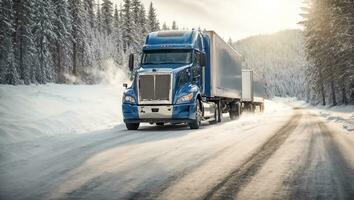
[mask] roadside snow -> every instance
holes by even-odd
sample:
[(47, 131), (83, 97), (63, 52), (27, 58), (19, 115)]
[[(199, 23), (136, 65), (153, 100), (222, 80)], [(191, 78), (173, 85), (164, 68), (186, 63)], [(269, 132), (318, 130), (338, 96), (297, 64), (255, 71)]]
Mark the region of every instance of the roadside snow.
[(343, 128), (350, 132), (354, 131), (354, 105), (340, 106), (313, 106), (303, 101), (299, 101), (294, 98), (275, 98), (272, 100), (279, 102), (287, 103), (296, 107), (304, 107), (308, 109), (313, 113), (318, 115), (324, 118), (326, 121), (338, 124), (339, 125)]
[(77, 134), (99, 130), (115, 126), (122, 122), (121, 115), (121, 104), (122, 86), (104, 85), (66, 85), (48, 84), (46, 85), (14, 86), (4, 85), (0, 85), (0, 144), (14, 143), (33, 139), (44, 136), (49, 136), (61, 134)]

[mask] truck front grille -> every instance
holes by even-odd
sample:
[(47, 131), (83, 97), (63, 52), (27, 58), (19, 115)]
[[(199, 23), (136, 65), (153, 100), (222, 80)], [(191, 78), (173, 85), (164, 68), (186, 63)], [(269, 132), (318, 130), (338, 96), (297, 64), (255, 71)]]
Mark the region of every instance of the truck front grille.
[(148, 104), (153, 103), (151, 104), (158, 103), (170, 103), (171, 81), (171, 75), (169, 74), (154, 74), (150, 75), (140, 75), (139, 78), (139, 102)]

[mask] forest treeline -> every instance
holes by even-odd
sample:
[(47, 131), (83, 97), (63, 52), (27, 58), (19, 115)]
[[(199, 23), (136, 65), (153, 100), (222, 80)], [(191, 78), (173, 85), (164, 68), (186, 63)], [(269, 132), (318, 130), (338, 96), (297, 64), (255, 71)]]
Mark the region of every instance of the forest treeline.
[(275, 96), (284, 97), (297, 97), (301, 99), (306, 99), (306, 94), (304, 85), (305, 79), (305, 74), (304, 74), (307, 64), (304, 49), (304, 38), (302, 30), (286, 30), (275, 33), (254, 36), (232, 43), (232, 46), (244, 56), (245, 60), (244, 67), (253, 69), (256, 79), (261, 80), (264, 84), (265, 93), (267, 98), (271, 98)]
[(306, 79), (306, 100), (315, 104), (332, 105), (354, 103), (354, 0), (307, 0), (303, 9), (303, 13), (304, 21), (300, 23), (304, 25), (305, 48), (306, 56), (309, 63), (305, 71)]
[[(145, 37), (148, 32), (156, 31), (160, 29), (159, 21), (154, 7), (151, 2), (147, 11), (142, 3), (138, 0), (124, 0), (118, 7), (110, 0), (0, 0), (0, 84), (26, 84), (37, 83), (41, 84), (49, 82), (65, 83), (73, 77), (81, 82), (88, 83), (95, 83), (95, 75), (97, 70), (103, 70), (103, 62), (107, 59), (114, 59), (119, 66), (125, 63), (127, 55), (131, 53), (139, 53)], [(175, 21), (171, 28), (177, 28)]]

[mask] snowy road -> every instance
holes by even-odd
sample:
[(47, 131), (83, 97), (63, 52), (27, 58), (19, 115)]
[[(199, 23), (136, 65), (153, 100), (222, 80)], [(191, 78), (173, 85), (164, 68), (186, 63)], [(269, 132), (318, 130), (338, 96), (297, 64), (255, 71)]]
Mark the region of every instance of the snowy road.
[(216, 125), (205, 125), (199, 130), (193, 131), (184, 126), (167, 126), (163, 127), (145, 126), (138, 131), (127, 131), (120, 125), (108, 130), (97, 131), (89, 134), (73, 135), (63, 135), (41, 138), (35, 141), (1, 145), (0, 182), (0, 199), (236, 199), (354, 199), (354, 136), (332, 126), (304, 109), (289, 109), (284, 112), (267, 112), (263, 114), (244, 114), (238, 121), (229, 121), (225, 119), (223, 123)]

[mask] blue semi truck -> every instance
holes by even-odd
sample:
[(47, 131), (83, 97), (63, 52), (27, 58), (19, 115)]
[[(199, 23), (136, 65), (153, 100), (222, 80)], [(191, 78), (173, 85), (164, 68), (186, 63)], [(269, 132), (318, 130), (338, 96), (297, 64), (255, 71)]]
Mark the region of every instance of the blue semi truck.
[[(202, 32), (193, 30), (191, 31), (164, 31), (151, 33), (147, 36), (138, 69), (134, 69), (134, 55), (129, 56), (129, 68), (133, 74), (133, 80), (130, 88), (124, 83), (125, 90), (123, 96), (122, 109), (125, 123), (128, 130), (135, 130), (139, 128), (140, 123), (147, 123), (161, 125), (168, 123), (176, 124), (181, 123), (187, 123), (191, 129), (198, 129), (202, 121), (206, 119), (210, 123), (222, 122), (222, 113), (229, 113), (229, 117), (233, 120), (239, 117), (243, 108), (251, 109), (258, 105), (263, 110), (263, 101), (253, 101), (254, 91), (252, 73), (246, 73), (248, 82), (242, 81), (242, 71), (243, 57), (230, 46), (223, 41), (214, 31), (208, 31)], [(246, 101), (242, 101), (242, 91), (245, 87), (251, 90), (243, 93), (249, 95)], [(245, 84), (249, 84), (248, 88)]]

